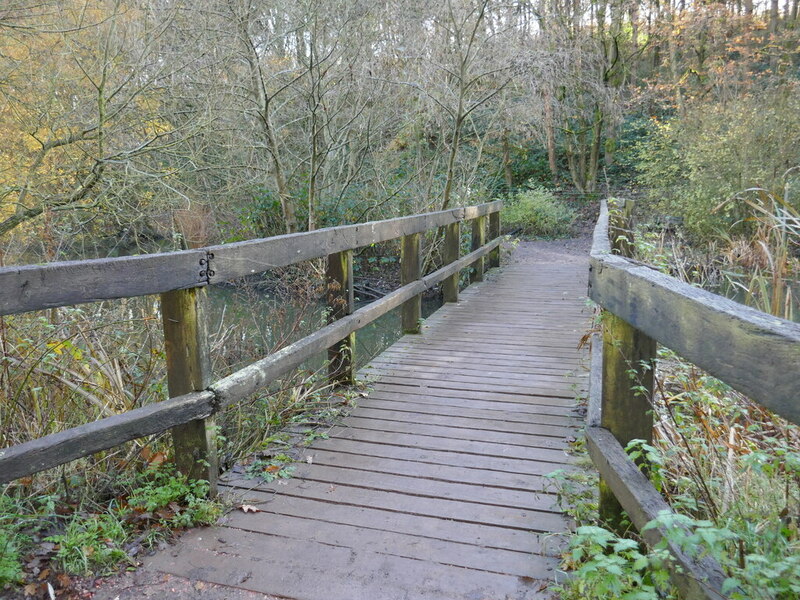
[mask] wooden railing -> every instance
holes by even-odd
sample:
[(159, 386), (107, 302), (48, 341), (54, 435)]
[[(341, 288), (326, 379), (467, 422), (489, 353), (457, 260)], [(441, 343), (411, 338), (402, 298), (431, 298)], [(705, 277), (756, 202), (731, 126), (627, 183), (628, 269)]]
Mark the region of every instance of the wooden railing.
[[(800, 423), (800, 325), (758, 311), (677, 280), (629, 258), (632, 241), (629, 223), (629, 210), (621, 210), (610, 217), (604, 202), (593, 237), (588, 296), (602, 308), (602, 343), (593, 343), (587, 428), (587, 441), (591, 457), (601, 476), (600, 515), (607, 523), (619, 524), (623, 508), (648, 544), (656, 545), (665, 533), (658, 529), (641, 530), (669, 506), (643, 473), (622, 449), (633, 439), (652, 440), (653, 416), (651, 403), (656, 344), (664, 345), (763, 406), (796, 424)], [(673, 572), (673, 581), (686, 598), (725, 598), (721, 591), (725, 576), (716, 561), (688, 555), (674, 544), (668, 544), (679, 568)]]
[[(471, 281), (482, 280), (485, 259), (490, 267), (499, 265), (500, 201), (464, 208), (176, 252), (107, 259), (53, 263), (0, 269), (0, 316), (109, 299), (160, 294), (170, 398), (11, 447), (0, 449), (0, 484), (150, 435), (172, 430), (177, 468), (193, 477), (207, 479), (214, 489), (217, 475), (212, 420), (214, 414), (258, 391), (316, 354), (329, 349), (329, 378), (335, 383), (352, 382), (354, 332), (400, 305), (404, 332), (419, 332), (422, 292), (443, 281), (445, 302), (457, 302), (459, 271), (472, 266)], [(212, 383), (204, 307), (207, 286), (307, 260), (327, 257), (329, 324), (306, 337), (218, 381)], [(401, 275), (402, 287), (361, 308), (354, 311), (352, 264), (352, 251), (357, 248), (402, 237)], [(420, 235), (428, 230), (444, 228), (444, 266), (424, 277), (421, 272)], [(472, 221), (472, 252), (460, 258), (460, 222)], [(487, 219), (490, 241), (485, 241)]]

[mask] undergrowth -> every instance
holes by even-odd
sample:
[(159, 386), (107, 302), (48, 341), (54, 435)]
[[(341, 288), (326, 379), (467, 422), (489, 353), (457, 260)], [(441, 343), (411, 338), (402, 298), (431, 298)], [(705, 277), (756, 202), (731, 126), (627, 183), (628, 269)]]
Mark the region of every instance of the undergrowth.
[(29, 581), (23, 591), (26, 596), (35, 596), (46, 591), (48, 584), (55, 589), (68, 588), (72, 576), (112, 574), (125, 565), (132, 566), (139, 554), (170, 538), (176, 529), (211, 524), (221, 515), (222, 504), (208, 498), (208, 482), (190, 480), (175, 471), (170, 463), (162, 463), (150, 467), (134, 476), (130, 493), (110, 500), (105, 505), (71, 504), (56, 495), (31, 497), (12, 489), (0, 497), (0, 590)]
[(562, 237), (568, 235), (577, 216), (574, 210), (562, 200), (558, 198), (550, 191), (540, 186), (535, 186), (528, 189), (518, 192), (505, 203), (503, 214), (504, 225), (512, 230), (519, 230), (520, 234), (549, 238)]

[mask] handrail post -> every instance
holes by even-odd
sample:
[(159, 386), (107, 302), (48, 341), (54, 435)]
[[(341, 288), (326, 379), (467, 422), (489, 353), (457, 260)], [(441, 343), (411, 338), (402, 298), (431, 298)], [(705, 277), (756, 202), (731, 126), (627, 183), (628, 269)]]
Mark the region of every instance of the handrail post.
[[(486, 216), (481, 216), (473, 219), (472, 224), (471, 251), (475, 251), (484, 245), (486, 239), (485, 232)], [(470, 283), (481, 282), (484, 276), (484, 256), (473, 262), (473, 268), (470, 274)]]
[[(351, 249), (328, 255), (326, 276), (327, 282), (327, 303), (329, 311), (327, 322), (331, 323), (354, 312), (353, 265), (353, 257)], [(355, 380), (353, 367), (355, 346), (355, 331), (328, 349), (329, 373), (329, 382), (333, 384), (353, 384)]]
[[(420, 233), (403, 236), (401, 244), (401, 285), (409, 284), (421, 278)], [(420, 334), (421, 308), (421, 295), (418, 294), (403, 304), (401, 309), (402, 319), (402, 333)]]
[[(653, 422), (652, 399), (656, 350), (656, 341), (608, 311), (602, 312), (603, 340), (603, 367), (601, 413), (601, 426), (609, 430), (624, 448), (633, 439), (641, 439), (651, 445), (653, 437)], [(622, 521), (622, 507), (602, 477), (600, 483), (599, 512), (601, 520), (620, 533), (624, 532)]]
[[(168, 389), (170, 398), (193, 392), (204, 390), (209, 386), (211, 378), (210, 359), (205, 315), (206, 289), (196, 288), (170, 291), (161, 294), (161, 307), (166, 354)], [(212, 418), (194, 420), (171, 429), (175, 454), (175, 462), (177, 469), (191, 479), (203, 479), (209, 482), (211, 495), (216, 495), (218, 470), (217, 456), (214, 438), (214, 424)]]
[[(500, 211), (498, 210), (489, 214), (489, 232), (488, 236), (491, 242), (492, 241), (500, 236)], [(498, 246), (489, 253), (488, 260), (488, 268), (495, 268), (500, 266), (500, 247)]]
[[(443, 266), (451, 263), (457, 260), (460, 256), (460, 240), (461, 235), (460, 222), (456, 222), (445, 226), (445, 232), (443, 252)], [(459, 272), (444, 280), (442, 285), (444, 302), (449, 303), (457, 303), (459, 290)]]

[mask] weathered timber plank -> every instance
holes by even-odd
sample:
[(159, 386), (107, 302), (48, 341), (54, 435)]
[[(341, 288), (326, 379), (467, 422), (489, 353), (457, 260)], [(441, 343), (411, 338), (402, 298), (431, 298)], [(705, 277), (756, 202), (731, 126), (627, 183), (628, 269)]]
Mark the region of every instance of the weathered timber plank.
[(381, 531), (411, 534), (416, 536), (536, 555), (556, 556), (565, 543), (561, 536), (473, 523), (457, 523), (444, 519), (419, 515), (399, 513), (370, 507), (335, 504), (313, 499), (286, 497), (258, 490), (244, 490), (236, 488), (226, 488), (229, 497), (234, 497), (240, 502), (257, 506), (269, 520), (285, 515), (312, 519), (322, 524), (327, 523), (353, 525)]
[(436, 379), (449, 375), (463, 382), (479, 380), (494, 380), (505, 381), (516, 385), (542, 383), (549, 382), (554, 383), (575, 382), (580, 379), (565, 369), (560, 374), (551, 372), (529, 374), (522, 371), (506, 371), (482, 370), (480, 376), (475, 376), (477, 364), (468, 366), (461, 366), (457, 368), (453, 366), (431, 366), (421, 361), (408, 361), (404, 363), (393, 362), (389, 363), (376, 359), (370, 362), (371, 372), (388, 375), (393, 374), (401, 376), (407, 372), (423, 380)]
[[(350, 548), (357, 546), (358, 551), (378, 552), (390, 555), (493, 573), (532, 577), (547, 577), (550, 571), (557, 566), (553, 560), (533, 560), (530, 553), (491, 548), (437, 539), (416, 534), (412, 535), (344, 524), (323, 522), (310, 518), (301, 518), (285, 515), (278, 519), (268, 513), (247, 514), (235, 511), (229, 518), (224, 529), (220, 528), (218, 535), (206, 536), (209, 549), (227, 553), (236, 552), (242, 545), (241, 538), (250, 539), (253, 547), (257, 547), (258, 534), (265, 534), (299, 540), (308, 540), (331, 546)], [(228, 528), (243, 530), (230, 532)], [(531, 572), (532, 567), (540, 570)]]
[(468, 441), (482, 441), (502, 444), (512, 447), (544, 448), (560, 450), (565, 447), (565, 439), (572, 436), (573, 432), (567, 431), (563, 428), (542, 425), (536, 426), (537, 434), (497, 431), (489, 429), (479, 428), (473, 423), (471, 427), (452, 425), (441, 425), (382, 419), (373, 417), (351, 416), (341, 422), (345, 426), (353, 428), (391, 433), (403, 433)]
[(399, 598), (413, 598), (421, 600), (449, 598), (512, 598), (516, 600), (544, 599), (548, 595), (538, 591), (542, 585), (536, 579), (522, 580), (518, 577), (471, 570), (372, 552), (359, 552), (354, 556), (352, 549), (274, 536), (259, 536), (259, 540), (246, 549), (241, 545), (229, 554), (198, 547), (188, 540), (184, 549), (176, 556), (164, 554), (147, 562), (155, 568), (166, 573), (196, 573), (211, 582), (230, 585), (289, 598), (302, 598), (306, 600), (395, 600)]
[(558, 417), (571, 414), (572, 409), (558, 405), (551, 405), (536, 403), (524, 403), (518, 402), (514, 399), (500, 398), (490, 393), (484, 398), (466, 398), (459, 394), (442, 394), (436, 395), (429, 390), (421, 391), (401, 386), (393, 386), (387, 387), (377, 383), (370, 393), (370, 400), (379, 400), (404, 403), (411, 402), (432, 407), (448, 407), (456, 410), (469, 409), (492, 410), (508, 410), (518, 414), (523, 418), (527, 416), (533, 421), (537, 421), (541, 417)]
[[(396, 474), (330, 466), (313, 463), (298, 465), (292, 477), (299, 480), (334, 485), (346, 485), (350, 487), (411, 495), (419, 498), (443, 499), (517, 509), (558, 512), (557, 500), (554, 494), (529, 490), (526, 485), (518, 489), (499, 488), (488, 485), (436, 480), (421, 477), (412, 464), (408, 466), (406, 473)], [(228, 483), (241, 486), (241, 480), (229, 478)], [(245, 483), (252, 483), (248, 478)]]
[(549, 404), (551, 400), (560, 399), (562, 405), (567, 405), (576, 398), (576, 392), (567, 381), (561, 386), (552, 382), (532, 382), (527, 385), (517, 385), (494, 383), (495, 380), (488, 380), (483, 383), (459, 381), (455, 376), (450, 376), (428, 379), (411, 375), (385, 374), (381, 376), (381, 381), (385, 384), (393, 383), (399, 385), (406, 385), (420, 390), (424, 389), (457, 390), (461, 392), (468, 392), (472, 391), (484, 393), (486, 392), (505, 395), (520, 395), (534, 397), (547, 397)]
[[(490, 416), (474, 417), (466, 416), (461, 413), (457, 415), (440, 415), (412, 410), (397, 403), (395, 410), (378, 408), (373, 408), (374, 403), (362, 401), (356, 414), (352, 418), (374, 419), (380, 421), (389, 420), (406, 423), (446, 426), (451, 426), (457, 429), (479, 429), (487, 431), (523, 434), (528, 436), (545, 435), (564, 438), (563, 437), (573, 436), (577, 428), (561, 424), (556, 425), (530, 422), (530, 420), (522, 421), (515, 421), (514, 417), (502, 418), (495, 416), (493, 420)], [(505, 416), (509, 413), (501, 413)]]
[(433, 424), (438, 418), (459, 417), (465, 419), (485, 421), (487, 428), (500, 427), (499, 422), (509, 427), (517, 425), (543, 424), (552, 425), (573, 429), (579, 427), (580, 419), (562, 410), (557, 414), (544, 414), (519, 410), (505, 410), (505, 405), (491, 409), (470, 407), (464, 404), (455, 405), (445, 402), (422, 402), (423, 397), (405, 396), (401, 399), (385, 399), (378, 395), (371, 396), (358, 404), (363, 410), (377, 410), (393, 412), (405, 412), (412, 413), (412, 418), (429, 419)]
[(506, 456), (542, 462), (547, 462), (558, 464), (569, 462), (570, 458), (564, 450), (552, 448), (540, 448), (517, 446), (511, 446), (500, 443), (453, 439), (427, 435), (392, 432), (385, 432), (356, 428), (334, 428), (330, 433), (338, 439), (346, 439), (402, 446), (421, 449), (447, 451), (467, 455), (483, 455)]
[(313, 464), (355, 470), (402, 475), (413, 473), (414, 477), (430, 480), (470, 484), (488, 487), (524, 490), (532, 493), (549, 491), (554, 492), (553, 483), (541, 476), (527, 474), (523, 475), (481, 468), (445, 465), (418, 461), (335, 452), (314, 448), (304, 455), (311, 458)]
[[(669, 506), (645, 476), (630, 459), (612, 433), (600, 427), (586, 427), (587, 443), (592, 460), (599, 472), (647, 543), (653, 547), (662, 540), (663, 532), (658, 529), (652, 529), (642, 532), (642, 528), (664, 511), (672, 512)], [(686, 598), (703, 598), (714, 600), (725, 598), (720, 591), (726, 577), (719, 565), (709, 557), (695, 558), (688, 555), (673, 543), (668, 543), (670, 552), (682, 570), (672, 570), (672, 581)]]
[(556, 414), (563, 414), (565, 407), (568, 411), (574, 404), (575, 394), (563, 395), (556, 395), (545, 392), (540, 394), (538, 389), (533, 388), (520, 394), (507, 392), (501, 390), (481, 389), (476, 390), (466, 389), (460, 389), (452, 384), (446, 387), (424, 386), (415, 385), (412, 380), (397, 379), (393, 381), (383, 379), (375, 386), (375, 390), (380, 393), (387, 392), (402, 392), (418, 395), (423, 395), (433, 398), (451, 398), (455, 397), (465, 400), (472, 400), (485, 401), (504, 404), (509, 403), (516, 403), (538, 407), (555, 407), (559, 409)]
[(11, 481), (121, 444), (128, 441), (167, 430), (175, 425), (210, 416), (214, 410), (214, 395), (209, 391), (192, 393), (149, 405), (11, 447), (0, 450), (0, 483)]
[(207, 257), (203, 250), (191, 250), (180, 252), (153, 254), (138, 256), (80, 261), (55, 262), (47, 264), (0, 268), (0, 315), (12, 314), (110, 299), (156, 294), (171, 290), (188, 288), (206, 285), (205, 266), (200, 262)]
[[(561, 532), (567, 529), (567, 521), (561, 514), (546, 510), (519, 508), (513, 508), (447, 499), (422, 497), (408, 494), (355, 487), (340, 483), (335, 485), (297, 479), (289, 479), (281, 487), (276, 489), (276, 496), (284, 496), (319, 499), (327, 502), (355, 506), (367, 506), (401, 513), (421, 515), (468, 523), (487, 524), (526, 531), (551, 532)], [(226, 485), (249, 490), (253, 484), (252, 480), (227, 478)]]
[(501, 207), (501, 203), (495, 202), (477, 206), (360, 224), (321, 229), (309, 232), (285, 235), (206, 248), (214, 255), (213, 263), (215, 273), (211, 283), (252, 275), (277, 267), (287, 266), (295, 263), (398, 238), (406, 235), (410, 235), (493, 212)]

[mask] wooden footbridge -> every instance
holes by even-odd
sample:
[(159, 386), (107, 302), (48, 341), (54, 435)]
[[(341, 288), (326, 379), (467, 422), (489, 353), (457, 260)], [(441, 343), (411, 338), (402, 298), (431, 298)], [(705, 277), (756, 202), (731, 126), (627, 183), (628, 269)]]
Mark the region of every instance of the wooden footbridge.
[[(590, 391), (586, 435), (593, 459), (602, 476), (601, 514), (613, 522), (623, 507), (638, 528), (668, 507), (620, 446), (634, 437), (650, 439), (653, 417), (648, 402), (656, 342), (662, 342), (780, 414), (797, 422), (796, 384), (800, 362), (800, 328), (675, 281), (625, 258), (628, 228), (620, 217), (610, 222), (604, 206), (590, 258), (565, 264), (521, 256), (484, 278), (484, 266), (499, 266), (500, 202), (442, 212), (166, 254), (0, 269), (0, 315), (107, 299), (160, 293), (170, 398), (0, 451), (0, 483), (22, 477), (147, 435), (172, 430), (177, 466), (191, 475), (209, 479), (222, 494), (253, 510), (234, 510), (216, 527), (187, 532), (176, 546), (147, 559), (146, 569), (216, 588), (219, 597), (374, 600), (431, 598), (482, 600), (548, 598), (568, 526), (542, 476), (559, 468), (573, 468), (566, 448), (579, 429), (575, 400)], [(211, 434), (214, 414), (260, 390), (316, 354), (327, 350), (333, 383), (353, 381), (354, 332), (389, 311), (402, 306), (404, 337), (379, 356), (361, 374), (373, 381), (368, 397), (326, 438), (311, 445), (291, 480), (259, 485), (232, 472), (219, 476)], [(330, 323), (311, 335), (216, 382), (210, 382), (203, 304), (203, 287), (282, 266), (327, 256)], [(352, 249), (401, 237), (402, 287), (357, 311), (353, 304)], [(716, 564), (672, 547), (678, 562), (674, 582), (690, 597), (719, 598), (723, 575)], [(603, 339), (593, 342), (590, 374), (577, 344), (588, 328), (587, 281), (590, 296), (606, 310)], [(426, 276), (421, 271), (420, 234), (443, 230), (442, 267)], [(446, 305), (421, 325), (420, 294), (441, 282)], [(471, 221), (471, 252), (460, 257), (460, 223)], [(469, 268), (471, 287), (459, 293), (459, 273)], [(656, 544), (663, 533), (651, 528), (644, 539)], [(716, 342), (727, 345), (724, 360), (714, 350)]]

